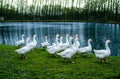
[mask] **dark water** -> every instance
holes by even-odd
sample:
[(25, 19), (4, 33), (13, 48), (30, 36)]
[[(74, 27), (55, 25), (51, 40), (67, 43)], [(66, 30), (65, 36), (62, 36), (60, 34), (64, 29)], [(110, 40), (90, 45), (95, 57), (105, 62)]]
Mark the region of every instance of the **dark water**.
[(3, 22), (5, 23), (0, 23), (0, 44), (4, 44), (15, 45), (15, 41), (21, 39), (21, 35), (24, 34), (25, 34), (25, 38), (29, 36), (32, 38), (32, 37), (35, 33), (37, 36), (38, 47), (41, 47), (41, 45), (40, 43), (44, 41), (44, 36), (46, 35), (48, 36), (48, 40), (51, 44), (52, 43), (55, 41), (55, 35), (58, 34), (62, 35), (64, 37), (64, 41), (65, 41), (65, 37), (66, 33), (67, 33), (74, 37), (76, 33), (77, 34), (78, 34), (80, 39), (79, 40), (81, 44), (81, 47), (83, 47), (87, 45), (87, 41), (89, 38), (93, 39), (92, 45), (93, 49), (103, 49), (105, 48), (104, 41), (108, 39), (112, 40), (113, 41), (109, 44), (110, 50), (111, 48), (112, 55), (120, 56), (120, 25), (118, 24), (111, 24), (99, 23), (95, 23), (77, 22)]

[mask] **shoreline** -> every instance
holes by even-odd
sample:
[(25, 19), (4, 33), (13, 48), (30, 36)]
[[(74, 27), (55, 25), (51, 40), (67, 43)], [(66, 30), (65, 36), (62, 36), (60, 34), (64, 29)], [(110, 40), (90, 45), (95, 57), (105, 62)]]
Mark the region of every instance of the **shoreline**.
[(100, 21), (86, 20), (0, 20), (0, 22), (88, 22), (99, 23), (103, 23), (116, 24), (120, 24), (120, 22), (116, 21)]

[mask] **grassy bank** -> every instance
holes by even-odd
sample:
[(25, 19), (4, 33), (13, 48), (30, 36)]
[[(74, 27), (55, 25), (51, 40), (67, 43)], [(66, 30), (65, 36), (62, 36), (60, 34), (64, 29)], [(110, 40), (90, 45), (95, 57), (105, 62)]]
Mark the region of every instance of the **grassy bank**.
[(22, 59), (18, 58), (21, 57), (15, 52), (13, 51), (18, 48), (14, 46), (4, 45), (0, 45), (0, 79), (118, 79), (120, 76), (120, 57), (118, 56), (110, 56), (109, 58), (109, 62), (104, 64), (103, 64), (92, 54), (90, 54), (90, 57), (85, 58), (80, 55), (81, 54), (77, 55), (77, 58), (72, 59), (77, 63), (73, 64), (69, 62), (63, 62), (63, 59), (60, 57), (52, 57), (43, 49), (37, 48), (33, 51), (30, 52), (26, 54), (27, 58), (26, 59)]
[(1, 22), (89, 22), (102, 23), (107, 23), (116, 24), (120, 24), (120, 21), (102, 21), (88, 20), (4, 20), (0, 21)]

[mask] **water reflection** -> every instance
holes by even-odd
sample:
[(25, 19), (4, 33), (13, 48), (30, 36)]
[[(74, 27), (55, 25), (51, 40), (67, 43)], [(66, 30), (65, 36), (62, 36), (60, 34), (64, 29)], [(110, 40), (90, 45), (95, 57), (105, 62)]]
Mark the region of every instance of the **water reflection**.
[(101, 49), (105, 48), (104, 42), (108, 39), (112, 40), (113, 42), (109, 45), (111, 49), (112, 55), (120, 55), (120, 25), (118, 24), (112, 24), (98, 23), (94, 23), (76, 22), (3, 22), (5, 23), (0, 23), (0, 43), (3, 44), (15, 45), (15, 41), (19, 40), (20, 39), (22, 34), (25, 34), (25, 40), (28, 36), (32, 38), (32, 37), (35, 33), (37, 35), (38, 47), (41, 47), (40, 43), (44, 41), (44, 36), (46, 35), (48, 36), (48, 40), (51, 44), (52, 43), (55, 41), (55, 35), (58, 33), (64, 37), (64, 40), (63, 40), (65, 43), (65, 35), (68, 34), (69, 34), (74, 37), (76, 33), (77, 34), (79, 35), (79, 40), (81, 43), (81, 47), (83, 47), (87, 45), (87, 41), (89, 38), (93, 39), (93, 44), (92, 42), (93, 49)]

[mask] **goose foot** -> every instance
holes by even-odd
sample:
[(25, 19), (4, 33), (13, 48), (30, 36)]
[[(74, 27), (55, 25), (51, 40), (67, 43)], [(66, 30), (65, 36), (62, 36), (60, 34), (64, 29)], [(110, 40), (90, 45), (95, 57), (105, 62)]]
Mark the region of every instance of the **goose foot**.
[(19, 45), (15, 47), (17, 48), (17, 49), (22, 47), (23, 46)]
[(26, 58), (24, 54), (22, 54), (21, 57), (21, 59), (25, 59)]
[(76, 63), (72, 61), (72, 64), (74, 64)]
[(51, 57), (58, 57), (54, 54), (52, 54)]
[(71, 60), (73, 59), (69, 59), (72, 64), (76, 64), (75, 63), (74, 61)]
[(31, 51), (34, 51), (34, 49), (31, 49)]
[(105, 57), (105, 62), (108, 63), (108, 59), (106, 58)]
[(55, 54), (52, 56), (57, 57), (57, 55)]
[(47, 48), (47, 46), (43, 46), (42, 48), (46, 50)]
[(88, 57), (88, 55), (89, 54), (85, 53), (81, 55), (84, 57)]
[(103, 64), (105, 62), (103, 58), (101, 61)]
[(102, 61), (102, 63), (107, 63), (107, 59), (105, 58), (103, 58)]
[(77, 58), (78, 57), (76, 53), (73, 57), (73, 58)]
[(66, 62), (67, 61), (64, 57), (64, 62)]
[(18, 45), (18, 48), (21, 48), (22, 46), (23, 45)]

